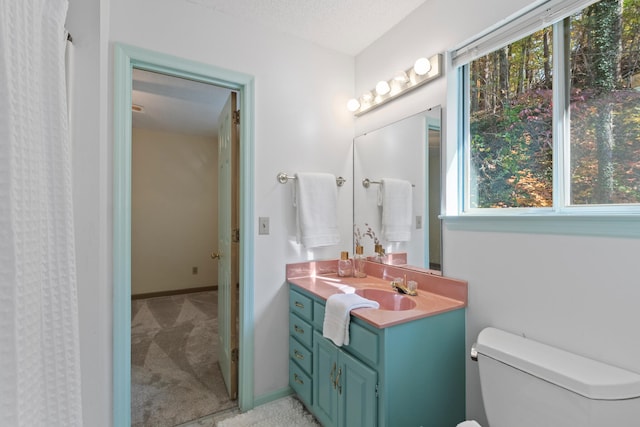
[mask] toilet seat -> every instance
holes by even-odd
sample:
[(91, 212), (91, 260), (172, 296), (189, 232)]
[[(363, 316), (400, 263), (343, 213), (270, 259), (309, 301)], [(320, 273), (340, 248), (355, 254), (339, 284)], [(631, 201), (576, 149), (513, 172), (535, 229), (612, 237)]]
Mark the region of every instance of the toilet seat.
[(471, 420), (469, 421), (465, 421), (463, 422), (458, 424), (457, 427), (482, 427), (475, 421)]

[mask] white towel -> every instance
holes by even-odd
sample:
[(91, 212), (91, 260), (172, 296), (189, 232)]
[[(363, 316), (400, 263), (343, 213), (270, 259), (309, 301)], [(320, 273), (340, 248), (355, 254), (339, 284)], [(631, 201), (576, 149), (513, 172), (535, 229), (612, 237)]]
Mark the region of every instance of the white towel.
[(339, 243), (340, 239), (337, 210), (337, 187), (335, 175), (323, 173), (297, 173), (296, 178), (296, 184), (294, 196), (294, 205), (297, 209), (298, 242), (308, 248), (333, 245)]
[(413, 210), (412, 209), (412, 185), (409, 181), (396, 179), (383, 178), (379, 187), (378, 194), (378, 203), (382, 208), (382, 225), (381, 230), (383, 238), (390, 242), (409, 241), (411, 237), (411, 230)]
[(357, 308), (379, 308), (379, 302), (368, 300), (354, 293), (345, 294), (339, 293), (330, 296), (326, 302), (325, 313), (323, 325), (323, 336), (333, 341), (338, 346), (349, 345), (349, 333), (350, 311)]

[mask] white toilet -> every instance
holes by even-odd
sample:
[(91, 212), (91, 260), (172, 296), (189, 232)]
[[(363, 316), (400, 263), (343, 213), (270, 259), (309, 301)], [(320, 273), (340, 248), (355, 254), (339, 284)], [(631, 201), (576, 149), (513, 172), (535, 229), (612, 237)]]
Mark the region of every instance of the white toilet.
[[(472, 358), (478, 361), (483, 401), (488, 421), (491, 427), (640, 427), (640, 375), (590, 359), (494, 328), (485, 328), (479, 335), (476, 343), (472, 349)], [(457, 427), (480, 427), (474, 420), (459, 423)]]

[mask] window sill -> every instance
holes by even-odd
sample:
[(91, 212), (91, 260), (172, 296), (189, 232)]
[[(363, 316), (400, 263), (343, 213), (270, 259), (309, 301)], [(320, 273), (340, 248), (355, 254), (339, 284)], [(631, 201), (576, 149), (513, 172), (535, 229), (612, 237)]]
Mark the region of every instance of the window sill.
[(517, 233), (571, 235), (607, 237), (640, 238), (640, 215), (584, 214), (579, 215), (553, 214), (529, 215), (476, 215), (465, 214), (457, 216), (440, 216), (444, 223), (450, 230)]

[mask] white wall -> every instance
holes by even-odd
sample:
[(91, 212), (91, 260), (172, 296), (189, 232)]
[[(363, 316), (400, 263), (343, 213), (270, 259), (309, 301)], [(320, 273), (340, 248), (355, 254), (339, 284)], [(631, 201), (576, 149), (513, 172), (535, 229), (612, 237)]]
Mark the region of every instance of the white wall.
[[(640, 372), (640, 361), (637, 356), (640, 344), (636, 338), (640, 316), (636, 303), (640, 298), (640, 271), (637, 260), (640, 244), (637, 239), (624, 239), (547, 235), (509, 234), (455, 231), (445, 230), (445, 244), (444, 263), (448, 275), (469, 280), (469, 305), (467, 311), (467, 349), (471, 346), (480, 331), (487, 326), (494, 326), (636, 372)], [(469, 361), (467, 365), (467, 409), (469, 417), (484, 420), (477, 364)]]
[[(132, 134), (132, 188), (131, 291), (132, 295), (217, 285), (218, 263), (210, 258), (210, 253), (218, 247), (217, 219), (218, 201), (217, 175), (218, 171), (218, 146), (216, 138), (201, 136), (152, 131), (145, 129), (134, 128)], [(197, 274), (193, 274), (192, 267), (197, 267)]]
[(254, 396), (260, 397), (287, 387), (287, 300), (284, 264), (310, 259), (336, 258), (339, 251), (351, 248), (352, 188), (350, 182), (339, 190), (339, 208), (343, 242), (333, 247), (308, 251), (295, 244), (295, 226), (291, 195), (292, 184), (283, 185), (276, 182), (277, 172), (317, 171), (350, 177), (353, 119), (344, 107), (353, 93), (354, 59), (279, 33), (237, 21), (194, 2), (174, 0), (71, 0), (67, 22), (76, 46), (76, 93), (74, 121), (75, 148), (74, 152), (79, 301), (84, 414), (87, 425), (112, 426), (112, 181), (113, 177), (112, 142), (112, 43), (120, 42), (253, 75), (255, 79), (255, 216), (270, 217), (271, 235), (254, 237), (255, 265), (255, 381)]
[[(256, 79), (256, 125), (255, 216), (271, 217), (271, 235), (254, 237), (255, 248), (256, 397), (281, 389), (287, 382), (286, 333), (277, 333), (286, 327), (286, 288), (284, 284), (284, 264), (298, 260), (335, 257), (340, 249), (351, 249), (351, 185), (339, 189), (344, 242), (335, 248), (306, 252), (293, 242), (294, 228), (290, 186), (276, 183), (277, 172), (320, 171), (350, 176), (353, 123), (343, 106), (353, 94), (354, 60), (281, 34), (245, 25), (188, 0), (71, 0), (67, 22), (75, 44), (74, 184), (84, 418), (88, 425), (112, 426), (112, 279), (111, 264), (112, 214), (111, 43), (118, 41), (254, 75)], [(639, 362), (632, 357), (640, 351), (634, 325), (639, 324), (633, 302), (638, 300), (638, 265), (633, 254), (639, 253), (640, 245), (637, 240), (463, 232), (444, 229), (444, 273), (470, 281), (467, 338), (469, 346), (480, 329), (489, 324), (517, 331), (640, 372)], [(530, 3), (526, 0), (457, 1), (431, 0), (355, 59), (356, 94), (374, 87), (375, 83), (410, 65), (416, 58), (448, 49)], [(442, 78), (357, 120), (356, 135), (439, 104), (445, 106), (446, 79)], [(484, 422), (476, 366), (468, 362), (468, 415)]]
[(67, 18), (67, 28), (74, 38), (74, 89), (72, 131), (73, 142), (74, 204), (75, 222), (81, 368), (82, 382), (83, 417), (86, 425), (112, 426), (112, 337), (111, 332), (112, 326), (111, 217), (111, 174), (109, 169), (111, 154), (110, 131), (107, 120), (109, 114), (108, 103), (108, 36), (109, 5), (108, 0), (70, 0)]
[[(445, 226), (443, 267), (446, 275), (469, 281), (469, 305), (467, 311), (467, 349), (474, 342), (480, 330), (489, 325), (518, 333), (600, 360), (640, 373), (640, 342), (635, 339), (640, 318), (636, 303), (640, 297), (640, 267), (637, 261), (640, 245), (639, 240), (572, 236), (494, 233), (451, 230)], [(525, 0), (458, 1), (453, 8), (447, 0), (431, 0), (356, 58), (356, 75), (357, 93), (372, 88), (377, 80), (391, 77), (397, 69), (407, 68), (415, 58), (448, 50), (528, 4)], [(437, 104), (443, 105), (446, 116), (446, 79), (442, 78), (401, 99), (359, 118), (356, 123), (357, 134)], [(477, 364), (468, 360), (467, 365), (467, 416), (487, 425), (481, 398)]]

